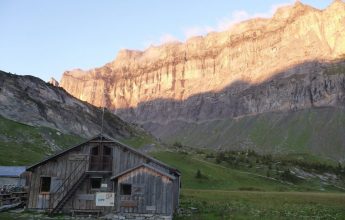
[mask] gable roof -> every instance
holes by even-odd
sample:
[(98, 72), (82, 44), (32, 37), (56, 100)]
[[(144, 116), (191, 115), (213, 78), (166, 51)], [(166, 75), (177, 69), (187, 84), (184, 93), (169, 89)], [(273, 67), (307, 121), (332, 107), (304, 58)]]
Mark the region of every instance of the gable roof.
[(142, 164), (141, 164), (135, 167), (129, 169), (116, 175), (116, 176), (111, 177), (111, 181), (112, 180), (116, 179), (126, 174), (138, 169), (142, 167), (145, 167), (154, 171), (155, 171), (155, 172), (167, 177), (172, 180), (176, 179), (176, 177), (174, 177), (174, 176), (160, 170), (148, 164), (144, 163)]
[(19, 177), (24, 171), (25, 173), (26, 167), (24, 166), (0, 166), (0, 176), (3, 177)]
[(107, 141), (113, 142), (130, 151), (146, 158), (170, 170), (175, 174), (180, 177), (180, 173), (177, 169), (170, 166), (154, 158), (142, 153), (131, 147), (117, 140), (104, 135), (105, 134), (100, 134), (90, 139), (83, 142), (72, 147), (57, 153), (35, 164), (31, 166), (26, 169), (27, 171), (31, 171), (35, 168), (46, 163), (47, 162), (51, 160), (61, 156), (71, 151), (76, 148), (81, 146), (89, 142), (94, 140)]

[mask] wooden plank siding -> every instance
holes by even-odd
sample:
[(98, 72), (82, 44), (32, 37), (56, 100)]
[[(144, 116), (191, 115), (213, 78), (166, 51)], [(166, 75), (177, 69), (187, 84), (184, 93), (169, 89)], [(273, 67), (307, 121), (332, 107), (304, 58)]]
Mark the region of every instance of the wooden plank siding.
[[(63, 212), (71, 212), (71, 210), (101, 210), (106, 213), (115, 212), (149, 213), (156, 214), (172, 215), (178, 204), (179, 190), (179, 176), (175, 175), (176, 179), (172, 179), (151, 170), (146, 167), (136, 169), (129, 173), (119, 177), (117, 180), (113, 181), (110, 178), (143, 164), (148, 164), (163, 173), (171, 174), (171, 169), (148, 157), (115, 142), (108, 141), (102, 145), (111, 148), (112, 161), (111, 172), (88, 172), (90, 153), (92, 148), (101, 145), (98, 141), (93, 140), (70, 149), (57, 157), (52, 157), (30, 168), (31, 174), (28, 204), (28, 209), (40, 209), (39, 198), (42, 194), (40, 191), (41, 177), (45, 176), (60, 180), (64, 182), (77, 167), (84, 155), (86, 162), (86, 177), (75, 192), (67, 202), (62, 209)], [(115, 207), (96, 207), (95, 202), (95, 194), (101, 190), (91, 189), (90, 180), (94, 177), (102, 177), (102, 182), (107, 184), (106, 192), (115, 192)], [(120, 195), (120, 183), (131, 183), (133, 195), (125, 196)], [(134, 201), (135, 204), (128, 203), (127, 206), (121, 206), (123, 201)]]
[[(141, 167), (136, 169), (129, 173), (119, 177), (117, 183), (117, 192), (120, 193), (121, 191), (121, 184), (130, 184), (132, 187), (132, 194), (127, 196), (122, 195), (118, 196), (117, 205), (117, 211), (124, 213), (142, 213), (155, 214), (172, 215), (174, 207), (173, 202), (173, 181), (167, 177), (156, 173), (149, 169), (145, 167)], [(142, 194), (136, 194), (135, 189), (137, 187), (142, 187)], [(133, 206), (129, 206), (126, 204), (130, 202), (137, 205)]]

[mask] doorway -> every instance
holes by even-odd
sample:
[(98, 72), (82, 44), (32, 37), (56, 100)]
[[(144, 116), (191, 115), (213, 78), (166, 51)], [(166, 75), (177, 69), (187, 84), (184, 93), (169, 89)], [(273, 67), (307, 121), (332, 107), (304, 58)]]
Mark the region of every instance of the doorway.
[(112, 148), (107, 146), (101, 145), (99, 145), (91, 148), (90, 157), (90, 165), (89, 170), (92, 171), (111, 171), (112, 169)]

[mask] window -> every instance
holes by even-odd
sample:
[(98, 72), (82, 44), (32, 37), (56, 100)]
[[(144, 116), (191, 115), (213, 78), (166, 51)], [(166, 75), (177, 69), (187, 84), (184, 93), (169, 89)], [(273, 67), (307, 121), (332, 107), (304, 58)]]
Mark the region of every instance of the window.
[(100, 146), (95, 146), (97, 147), (93, 147), (92, 150), (91, 154), (94, 155), (98, 155), (99, 147)]
[(121, 184), (121, 195), (131, 195), (131, 193), (132, 189), (131, 184)]
[(91, 178), (91, 189), (100, 189), (101, 187), (102, 178)]
[(104, 155), (110, 156), (111, 154), (111, 148), (106, 146), (104, 146)]
[(51, 181), (51, 177), (41, 177), (40, 190), (40, 192), (50, 192)]

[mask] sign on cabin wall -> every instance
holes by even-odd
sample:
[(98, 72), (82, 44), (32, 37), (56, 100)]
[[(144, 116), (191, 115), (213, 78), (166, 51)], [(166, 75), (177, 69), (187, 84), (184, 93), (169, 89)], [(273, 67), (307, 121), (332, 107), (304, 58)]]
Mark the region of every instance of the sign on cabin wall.
[(69, 156), (69, 160), (77, 161), (82, 160), (87, 160), (87, 156), (89, 155), (86, 154), (73, 154)]
[(156, 211), (156, 206), (146, 206), (146, 210), (149, 211)]
[(96, 193), (96, 206), (114, 206), (115, 197), (115, 193)]
[(138, 206), (138, 202), (134, 200), (122, 200), (120, 204), (121, 207), (131, 208), (136, 207)]

